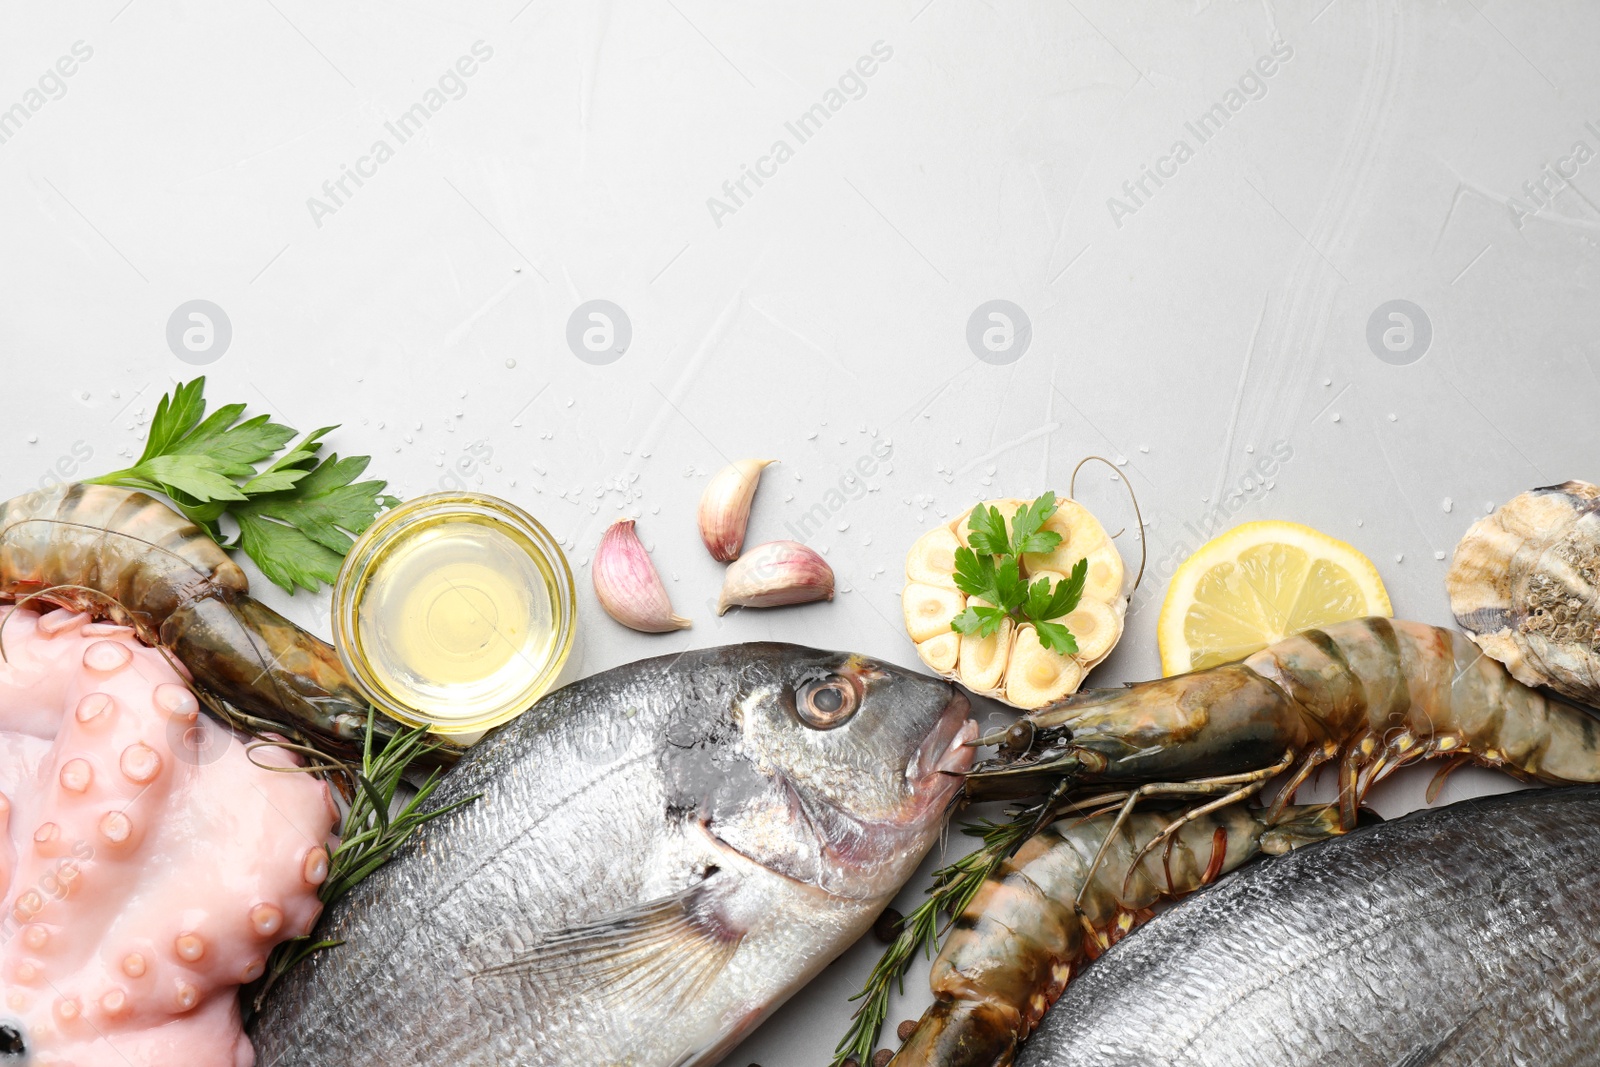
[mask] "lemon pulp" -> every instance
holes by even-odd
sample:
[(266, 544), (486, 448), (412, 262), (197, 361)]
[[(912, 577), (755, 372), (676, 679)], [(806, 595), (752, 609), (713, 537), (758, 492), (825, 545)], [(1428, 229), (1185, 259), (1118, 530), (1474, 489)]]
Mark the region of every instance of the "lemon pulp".
[(1312, 628), (1369, 615), (1389, 615), (1392, 609), (1384, 586), (1371, 562), (1352, 546), (1298, 523), (1270, 521), (1242, 525), (1206, 543), (1174, 573), (1158, 626), (1163, 672), (1169, 675), (1242, 659), (1267, 645)]

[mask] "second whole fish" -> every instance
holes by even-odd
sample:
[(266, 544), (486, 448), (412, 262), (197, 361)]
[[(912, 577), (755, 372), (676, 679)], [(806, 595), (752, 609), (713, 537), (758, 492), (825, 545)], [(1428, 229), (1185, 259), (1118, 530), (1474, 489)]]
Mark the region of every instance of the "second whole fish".
[(1423, 811), (1248, 868), (1180, 904), (1115, 945), (1072, 984), (1016, 1058), (1021, 1067), (1537, 1067), (1593, 1065), (1600, 1009), (1600, 788), (1525, 791)]
[(441, 805), (480, 793), (481, 798), (425, 826), (412, 844), (333, 907), (316, 935), (345, 941), (292, 971), (270, 995), (252, 1030), (262, 1067), (530, 1067), (577, 1064), (683, 1067), (713, 1062), (868, 929), (938, 836), (946, 808), (971, 760), (969, 702), (948, 684), (857, 656), (779, 644), (749, 644), (689, 652), (619, 667), (565, 687), (466, 754), (435, 795)]

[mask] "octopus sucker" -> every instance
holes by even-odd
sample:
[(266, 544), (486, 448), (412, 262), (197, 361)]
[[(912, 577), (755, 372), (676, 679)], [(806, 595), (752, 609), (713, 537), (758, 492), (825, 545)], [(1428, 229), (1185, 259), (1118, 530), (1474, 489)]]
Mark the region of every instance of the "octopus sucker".
[[(312, 775), (276, 773), (297, 758), (271, 746), (247, 755), (245, 742), (200, 710), (194, 695), (159, 650), (143, 646), (129, 627), (93, 623), (65, 608), (42, 614), (20, 608), (0, 609), (6, 658), (0, 665), (0, 943), (0, 995), (6, 1008), (5, 1031), (32, 1062), (92, 1067), (151, 1067), (175, 1064), (250, 1066), (256, 1059), (240, 1022), (237, 987), (260, 976), (273, 945), (313, 925), (322, 908), (315, 885), (306, 880), (308, 849), (325, 864), (337, 816), (325, 783)], [(193, 730), (207, 735), (201, 746), (184, 742)]]
[(1487, 655), (1503, 663), (1516, 679), (1528, 685), (1545, 686), (1584, 704), (1600, 706), (1600, 487), (1580, 480), (1524, 492), (1473, 525), (1457, 546), (1446, 581), (1455, 620)]

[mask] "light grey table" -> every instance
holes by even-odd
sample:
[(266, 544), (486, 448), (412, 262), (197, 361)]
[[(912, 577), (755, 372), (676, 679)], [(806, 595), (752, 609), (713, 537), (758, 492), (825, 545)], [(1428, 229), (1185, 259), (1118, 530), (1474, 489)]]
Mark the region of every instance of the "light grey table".
[[(1151, 560), (1121, 647), (1093, 678), (1100, 684), (1155, 674), (1154, 625), (1167, 574), (1202, 539), (1241, 520), (1295, 518), (1353, 542), (1380, 565), (1399, 615), (1447, 623), (1443, 562), (1469, 521), (1525, 487), (1595, 476), (1594, 245), (1600, 226), (1600, 8), (1574, 2), (1314, 0), (1310, 3), (821, 3), (794, 10), (689, 0), (360, 3), (101, 1), (7, 7), (0, 42), (0, 335), (9, 396), (0, 437), (7, 492), (126, 463), (162, 390), (203, 370), (217, 402), (240, 399), (303, 430), (338, 421), (332, 448), (366, 454), (401, 497), (464, 484), (519, 501), (565, 539), (584, 594), (577, 674), (696, 644), (779, 637), (916, 662), (898, 621), (902, 553), (919, 532), (980, 498), (1061, 490), (1082, 456), (1108, 456), (1129, 476), (1145, 508)], [(706, 477), (729, 457), (776, 456), (754, 510), (753, 539), (803, 535), (835, 565), (841, 593), (831, 605), (714, 617), (720, 569), (698, 545), (692, 510)], [(613, 626), (588, 593), (587, 562), (604, 527), (634, 515), (693, 630), (654, 638)], [(735, 1053), (731, 1062), (791, 1067), (824, 1063), (878, 946), (856, 947)], [(1104, 468), (1086, 468), (1079, 493), (1138, 555), (1123, 496)], [(326, 633), (326, 601), (258, 586), (277, 607)], [(1379, 797), (1390, 814), (1419, 804), (1425, 771)], [(1446, 800), (1505, 785), (1485, 773), (1451, 778)], [(874, 449), (892, 454), (861, 486), (840, 479)], [(925, 995), (920, 971), (893, 1019), (915, 1014)]]

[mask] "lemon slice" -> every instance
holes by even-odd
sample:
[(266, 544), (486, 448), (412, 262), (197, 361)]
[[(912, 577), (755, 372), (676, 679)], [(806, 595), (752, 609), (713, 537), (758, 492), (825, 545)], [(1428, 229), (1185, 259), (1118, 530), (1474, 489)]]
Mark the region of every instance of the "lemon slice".
[(1370, 615), (1392, 615), (1388, 595), (1373, 563), (1353, 547), (1305, 525), (1282, 521), (1262, 521), (1240, 525), (1206, 543), (1181, 565), (1171, 580), (1157, 628), (1164, 675), (1173, 675), (1241, 659), (1272, 643), (1308, 629)]

